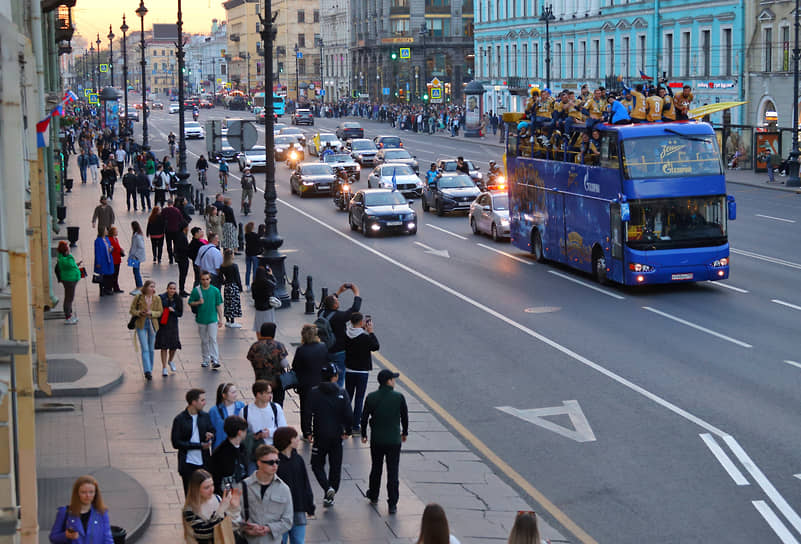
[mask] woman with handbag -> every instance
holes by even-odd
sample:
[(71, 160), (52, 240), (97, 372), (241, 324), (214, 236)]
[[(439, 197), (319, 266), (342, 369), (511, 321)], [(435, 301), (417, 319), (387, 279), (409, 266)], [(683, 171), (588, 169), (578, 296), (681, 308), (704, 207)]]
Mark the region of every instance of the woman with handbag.
[(313, 516), (315, 512), (314, 499), (304, 460), (298, 453), (299, 439), (297, 431), (292, 427), (285, 426), (275, 430), (273, 437), (273, 444), (279, 451), (279, 462), (277, 476), (289, 486), (292, 497), (293, 513), (293, 526), (282, 538), (282, 544), (304, 544), (307, 521), (307, 516)]
[(234, 544), (233, 524), (238, 523), (240, 503), (240, 489), (225, 488), (221, 499), (215, 492), (212, 475), (204, 469), (198, 469), (191, 475), (183, 511), (183, 519), (185, 539), (187, 544)]
[(311, 415), (310, 396), (312, 388), (319, 385), (321, 381), (321, 370), (328, 362), (328, 347), (319, 340), (317, 326), (313, 324), (304, 324), (301, 330), (301, 339), (302, 345), (296, 349), (291, 368), (296, 373), (298, 382), (297, 391), (299, 396), (301, 429), (304, 441), (311, 437)]
[(169, 376), (168, 365), (171, 371), (177, 372), (173, 361), (177, 350), (182, 348), (179, 335), (179, 320), (183, 312), (183, 300), (178, 294), (176, 282), (168, 282), (165, 293), (159, 295), (163, 311), (159, 321), (159, 327), (156, 333), (154, 348), (160, 350), (163, 377)]
[(223, 262), (219, 270), (220, 277), (223, 284), (224, 306), (224, 316), (226, 320), (225, 327), (236, 328), (241, 328), (241, 324), (235, 322), (235, 319), (242, 316), (240, 294), (242, 290), (241, 278), (238, 266), (234, 261), (234, 251), (231, 249), (225, 249), (223, 255)]
[(98, 283), (101, 297), (105, 295), (109, 295), (113, 293), (111, 286), (111, 282), (114, 272), (114, 268), (111, 245), (107, 237), (107, 229), (103, 226), (98, 227), (98, 234), (94, 244), (94, 271), (93, 282)]
[(166, 227), (165, 220), (161, 213), (161, 206), (154, 205), (147, 223), (146, 232), (151, 241), (151, 245), (153, 256), (153, 263), (161, 263)]
[(261, 262), (256, 270), (253, 283), (251, 287), (251, 294), (253, 298), (255, 307), (255, 312), (253, 330), (259, 332), (263, 323), (275, 323), (275, 310), (271, 303), (270, 299), (275, 299), (274, 294), (276, 283), (277, 283), (271, 269)]
[(146, 380), (152, 380), (152, 374), (155, 346), (155, 337), (159, 327), (159, 320), (163, 311), (161, 300), (159, 296), (155, 294), (155, 281), (149, 280), (144, 283), (140, 294), (133, 299), (129, 312), (132, 318), (129, 322), (129, 329), (135, 330), (139, 340), (142, 357), (142, 364)]
[(78, 323), (78, 318), (73, 312), (73, 303), (76, 285), (81, 278), (81, 272), (79, 267), (81, 262), (76, 263), (74, 258), (70, 253), (68, 242), (61, 240), (58, 245), (58, 255), (56, 267), (58, 272), (57, 277), (64, 287), (64, 293), (63, 308), (65, 315), (65, 324), (74, 324)]
[(144, 236), (140, 225), (137, 220), (131, 223), (132, 232), (133, 232), (129, 251), (128, 264), (132, 269), (136, 288), (129, 293), (135, 296), (141, 293), (140, 289), (142, 285), (142, 280), (140, 272), (140, 266), (146, 257)]
[(48, 539), (53, 544), (113, 544), (109, 515), (101, 495), (97, 480), (91, 476), (86, 475), (78, 478), (73, 484), (71, 498), (69, 505), (60, 507)]
[(116, 227), (112, 226), (109, 230), (108, 240), (112, 248), (112, 258), (114, 265), (114, 272), (110, 281), (112, 289), (114, 293), (121, 293), (124, 291), (120, 289), (118, 281), (122, 258), (125, 256), (125, 252), (121, 247), (118, 238), (118, 232)]

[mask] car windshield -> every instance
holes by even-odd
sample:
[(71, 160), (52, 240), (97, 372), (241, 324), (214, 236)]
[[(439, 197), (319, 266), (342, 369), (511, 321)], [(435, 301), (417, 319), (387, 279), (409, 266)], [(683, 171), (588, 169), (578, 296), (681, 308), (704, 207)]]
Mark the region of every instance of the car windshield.
[(642, 250), (695, 247), (725, 244), (727, 236), (726, 196), (712, 196), (710, 197), (684, 197), (661, 199), (629, 201), (630, 217), (625, 231), (627, 244), (634, 249)]
[(301, 129), (293, 127), (286, 127), (281, 129), (281, 134), (293, 134), (302, 135), (303, 133)]
[(339, 163), (342, 162), (351, 162), (353, 158), (346, 154), (329, 154), (324, 158), (324, 162), (328, 163), (335, 162)]
[(630, 179), (644, 179), (686, 177), (692, 177), (722, 174), (722, 166), (716, 139), (713, 135), (690, 135), (684, 136), (676, 134), (623, 140), (623, 164), (626, 177)]
[(508, 195), (497, 195), (492, 197), (492, 208), (497, 211), (504, 211), (508, 210)]
[(388, 151), (384, 153), (384, 159), (387, 160), (407, 159), (412, 158), (408, 151), (402, 150), (396, 150)]
[(224, 148), (231, 148), (232, 150), (232, 146), (229, 143), (225, 137), (222, 138), (221, 146)]
[(185, 122), (185, 128), (187, 129), (200, 128), (200, 124), (196, 122)]
[(264, 146), (255, 146), (251, 149), (246, 151), (246, 155), (251, 156), (265, 155), (265, 150)]
[(469, 176), (462, 174), (461, 175), (447, 176), (441, 176), (439, 183), (440, 188), (463, 188), (474, 187), (475, 185)]
[(400, 139), (396, 137), (385, 137), (380, 139), (380, 141), (384, 146), (385, 147), (400, 147), (400, 143), (401, 143)]
[(276, 124), (273, 124), (273, 129), (274, 131), (278, 131), (282, 130), (287, 126), (284, 124), (278, 123), (274, 123)]
[(355, 129), (361, 128), (359, 124), (354, 122), (347, 122), (342, 124), (343, 128), (347, 129), (352, 128), (357, 128)]
[(415, 175), (411, 167), (407, 165), (396, 165), (392, 166), (382, 167), (382, 176), (385, 177), (397, 176), (404, 176)]
[(337, 140), (336, 136), (332, 134), (320, 134), (319, 139), (323, 142), (331, 142)]
[(366, 141), (355, 141), (351, 143), (351, 148), (355, 151), (372, 150), (376, 149), (375, 145), (370, 141), (364, 140)]
[(330, 167), (326, 164), (313, 164), (311, 165), (307, 165), (303, 167), (303, 175), (333, 175), (333, 172)]
[(298, 115), (305, 115), (310, 114), (310, 111), (308, 110), (298, 109), (296, 113)]
[(277, 145), (289, 145), (295, 143), (296, 143), (296, 138), (293, 136), (279, 136), (275, 138), (274, 143)]
[(407, 205), (406, 201), (401, 193), (396, 191), (391, 192), (365, 193), (365, 205), (369, 206)]

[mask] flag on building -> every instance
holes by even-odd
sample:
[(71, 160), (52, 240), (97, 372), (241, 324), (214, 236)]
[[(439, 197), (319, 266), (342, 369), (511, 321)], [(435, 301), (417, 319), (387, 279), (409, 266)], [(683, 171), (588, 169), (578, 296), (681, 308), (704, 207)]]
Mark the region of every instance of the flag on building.
[(641, 70), (639, 70), (640, 75), (642, 80), (653, 80), (653, 77), (648, 76)]
[(49, 126), (51, 117), (49, 116), (36, 124), (37, 136), (37, 148), (47, 147), (49, 140)]

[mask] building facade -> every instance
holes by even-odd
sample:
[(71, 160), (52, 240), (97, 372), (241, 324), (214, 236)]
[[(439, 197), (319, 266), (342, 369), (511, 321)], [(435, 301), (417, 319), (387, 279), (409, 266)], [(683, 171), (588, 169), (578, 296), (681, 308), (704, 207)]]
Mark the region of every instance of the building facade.
[(315, 0), (279, 0), (273, 2), (273, 7), (279, 14), (275, 24), (277, 31), (274, 54), (277, 75), (276, 86), (281, 85), (280, 92), (286, 93), (287, 98), (301, 101), (318, 97), (322, 84), (321, 60), (323, 51), (320, 45), (322, 41), (321, 30), (321, 3)]
[(186, 63), (189, 72), (188, 77), (191, 90), (198, 93), (202, 92), (211, 93), (217, 92), (223, 89), (228, 80), (225, 56), (228, 47), (227, 28), (227, 22), (220, 23), (213, 18), (209, 34), (193, 35), (185, 47), (186, 55)]
[(350, 2), (346, 0), (321, 0), (321, 32), (323, 44), (323, 84), (325, 91), (325, 101), (335, 102), (349, 95), (351, 72), (351, 57), (350, 53), (351, 35), (350, 12)]
[[(548, 29), (550, 36), (550, 85), (553, 90), (580, 89), (581, 85), (615, 87), (619, 78), (631, 85), (643, 81), (642, 75), (656, 79), (666, 76), (671, 87), (678, 89), (689, 83), (695, 96), (694, 105), (745, 100), (745, 0), (658, 0), (649, 3), (606, 0), (557, 0), (553, 5), (553, 16)], [(541, 18), (543, 3), (537, 0), (487, 0), (482, 2), (477, 13), (476, 34), (477, 75), (485, 84), (487, 110), (502, 111), (521, 111), (525, 101), (525, 92), (531, 84), (546, 86), (547, 73), (546, 24)], [(726, 114), (735, 125), (744, 119), (743, 108), (735, 108)], [(718, 112), (711, 120), (721, 122), (724, 114)]]
[[(150, 93), (156, 95), (177, 96), (178, 79), (179, 75), (175, 45), (178, 40), (178, 32), (176, 24), (152, 24), (151, 39), (145, 41), (146, 70), (147, 85)], [(129, 57), (129, 71), (130, 69), (130, 55)]]
[(385, 2), (374, 0), (351, 0), (351, 48), (352, 52), (351, 95), (385, 102), (398, 101), (419, 101), (427, 92), (426, 83), (436, 77), (445, 84), (446, 100), (460, 101), (464, 84), (472, 79), (474, 62), (473, 34), (474, 0), (392, 0)]
[(229, 80), (235, 88), (247, 93), (263, 84), (263, 59), (262, 40), (259, 34), (260, 24), (258, 15), (261, 11), (263, 5), (257, 0), (230, 0), (222, 4), (226, 10), (227, 22), (227, 47), (224, 59), (227, 63)]

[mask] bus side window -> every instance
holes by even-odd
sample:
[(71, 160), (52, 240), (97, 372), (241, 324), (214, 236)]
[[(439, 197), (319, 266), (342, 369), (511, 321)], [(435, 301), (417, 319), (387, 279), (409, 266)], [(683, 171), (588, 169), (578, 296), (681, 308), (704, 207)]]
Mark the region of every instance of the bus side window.
[(619, 161), (618, 144), (616, 135), (612, 133), (602, 133), (601, 138), (601, 166), (605, 168), (619, 169)]

